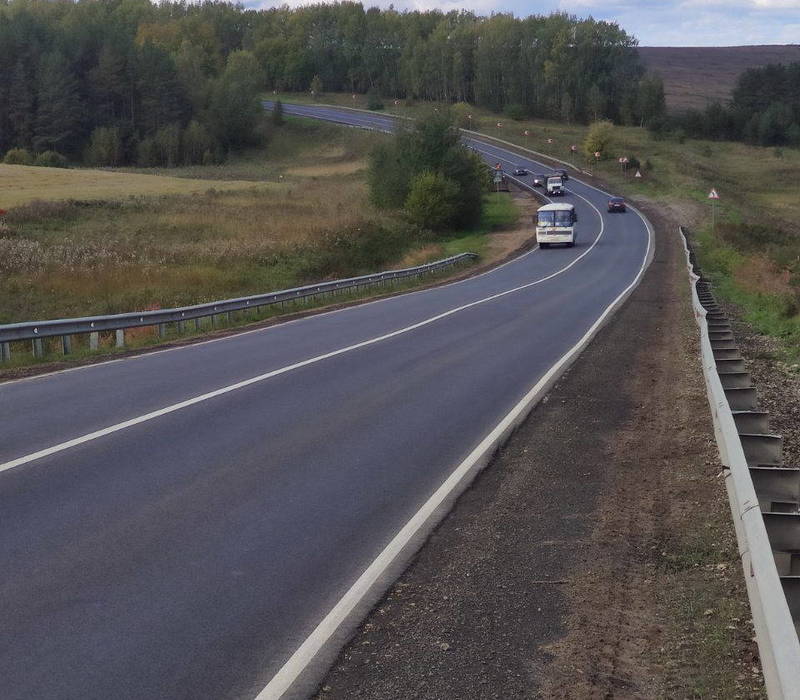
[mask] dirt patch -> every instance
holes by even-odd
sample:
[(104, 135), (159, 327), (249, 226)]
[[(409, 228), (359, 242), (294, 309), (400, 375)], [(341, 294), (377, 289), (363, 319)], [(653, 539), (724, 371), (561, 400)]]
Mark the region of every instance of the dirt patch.
[(323, 683), (317, 698), (498, 698), (759, 697), (760, 682), (739, 564), (698, 364), (697, 333), (688, 307), (688, 286), (672, 222), (660, 222), (655, 260), (641, 286), (460, 500), (408, 569), (361, 627)]
[(336, 163), (323, 163), (315, 165), (302, 166), (289, 169), (285, 172), (289, 175), (307, 177), (325, 177), (337, 175), (347, 175), (355, 173), (366, 168), (366, 161), (344, 161)]

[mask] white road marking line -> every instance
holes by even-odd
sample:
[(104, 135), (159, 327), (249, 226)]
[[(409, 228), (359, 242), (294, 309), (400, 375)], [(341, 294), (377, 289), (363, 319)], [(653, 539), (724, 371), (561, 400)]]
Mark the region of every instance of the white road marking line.
[(558, 374), (588, 343), (605, 320), (638, 284), (651, 258), (652, 231), (646, 219), (642, 216), (648, 235), (648, 244), (642, 264), (634, 280), (613, 300), (579, 341), (562, 356), (447, 478), (378, 555), (257, 696), (254, 700), (278, 700), (288, 691), (316, 656), (385, 574), (395, 560), (452, 493), (512, 426), (530, 409)]
[[(0, 473), (117, 432), (251, 385), (336, 356), (378, 343), (423, 327), (465, 310), (532, 287), (549, 280), (567, 271), (590, 253), (604, 233), (604, 221), (600, 215), (600, 231), (590, 247), (565, 266), (542, 278), (451, 309), (400, 329), (289, 365), (253, 377), (113, 425), (0, 464)], [(592, 207), (600, 214), (596, 207), (589, 202)]]

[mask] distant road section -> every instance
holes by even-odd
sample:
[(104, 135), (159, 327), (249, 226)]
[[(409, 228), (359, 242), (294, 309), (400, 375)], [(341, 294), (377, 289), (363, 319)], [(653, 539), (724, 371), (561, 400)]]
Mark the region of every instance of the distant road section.
[[(637, 213), (607, 214), (607, 195), (572, 178), (565, 201), (574, 203), (579, 215), (577, 247), (531, 251), (487, 273), (459, 282), (216, 340), (0, 385), (0, 696), (3, 700), (256, 698), (384, 548), (468, 455), (641, 275), (652, 252), (651, 232)], [(286, 105), (287, 113), (391, 129), (391, 118), (328, 108)], [(487, 160), (541, 171), (543, 166), (497, 146), (473, 142)]]

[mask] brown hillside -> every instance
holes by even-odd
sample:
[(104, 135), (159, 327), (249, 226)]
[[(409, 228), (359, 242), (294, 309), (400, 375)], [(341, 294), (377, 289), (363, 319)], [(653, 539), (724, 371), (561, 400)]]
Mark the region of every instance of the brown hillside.
[(765, 65), (769, 63), (787, 63), (800, 60), (800, 45), (774, 45), (719, 47), (639, 47), (639, 53), (648, 70), (659, 73), (664, 80), (668, 109), (680, 110), (692, 107), (703, 108), (710, 102), (717, 100), (725, 102), (729, 97), (738, 75), (746, 69)]

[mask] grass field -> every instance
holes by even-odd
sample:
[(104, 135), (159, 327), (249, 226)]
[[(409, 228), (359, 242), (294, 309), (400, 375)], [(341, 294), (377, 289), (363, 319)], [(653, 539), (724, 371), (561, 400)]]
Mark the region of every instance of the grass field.
[[(117, 172), (104, 170), (46, 168), (18, 165), (8, 165), (0, 163), (0, 208), (7, 209), (29, 203), (35, 200), (73, 200), (91, 201), (160, 195), (180, 195), (201, 193), (209, 189), (208, 180), (171, 176), (157, 176), (150, 174)], [(237, 190), (245, 187), (262, 189), (267, 185), (244, 180), (230, 179), (215, 186), (221, 190)]]
[(739, 74), (747, 69), (766, 65), (770, 63), (788, 63), (800, 60), (800, 45), (787, 45), (736, 46), (728, 47), (639, 47), (638, 52), (647, 69), (663, 77), (668, 109), (678, 111), (690, 108), (704, 109), (712, 101), (724, 102), (729, 100)]
[[(319, 280), (365, 273), (401, 265), (417, 264), (468, 250), (485, 253), (487, 231), (514, 223), (517, 211), (509, 196), (488, 195), (484, 220), (478, 229), (436, 240), (413, 238), (399, 216), (376, 211), (369, 204), (365, 179), (366, 157), (377, 141), (386, 137), (309, 120), (293, 120), (273, 132), (266, 148), (239, 156), (223, 165), (148, 171), (118, 171), (26, 169), (27, 186), (40, 197), (10, 209), (0, 232), (0, 323), (168, 307), (280, 289)], [(50, 191), (45, 185), (53, 176), (62, 178), (64, 199), (44, 200)], [(108, 183), (97, 200), (87, 195), (82, 183), (93, 181)], [(132, 196), (128, 182), (146, 181), (150, 190)], [(172, 193), (173, 183), (186, 187), (185, 193)]]

